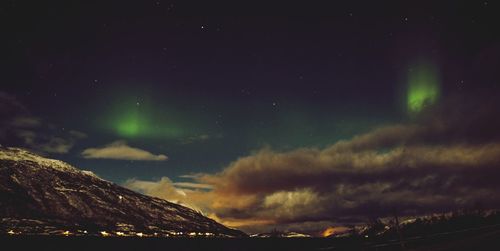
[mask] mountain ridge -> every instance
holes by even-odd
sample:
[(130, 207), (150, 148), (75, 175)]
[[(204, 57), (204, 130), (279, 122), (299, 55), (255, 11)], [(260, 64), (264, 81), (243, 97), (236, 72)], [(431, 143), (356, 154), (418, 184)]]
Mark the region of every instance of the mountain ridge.
[(45, 158), (22, 149), (0, 146), (0, 218), (2, 222), (0, 231), (29, 234), (49, 234), (53, 233), (90, 234), (138, 235), (165, 236), (199, 236), (243, 237), (247, 235), (238, 230), (228, 228), (204, 216), (192, 209), (160, 199), (140, 194), (98, 177), (91, 172), (78, 169), (63, 161)]

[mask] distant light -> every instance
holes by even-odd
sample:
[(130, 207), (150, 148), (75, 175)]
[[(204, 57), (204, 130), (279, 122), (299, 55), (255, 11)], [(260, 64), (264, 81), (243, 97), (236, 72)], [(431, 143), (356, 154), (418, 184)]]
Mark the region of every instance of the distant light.
[(9, 230), (7, 233), (10, 235), (16, 234), (13, 230)]
[(126, 235), (122, 232), (116, 232), (116, 235), (119, 236), (124, 236)]
[(143, 237), (145, 235), (141, 232), (135, 234), (139, 237)]
[(104, 237), (108, 237), (110, 234), (105, 231), (101, 231), (100, 234)]
[(64, 236), (69, 236), (71, 234), (68, 230), (62, 233)]

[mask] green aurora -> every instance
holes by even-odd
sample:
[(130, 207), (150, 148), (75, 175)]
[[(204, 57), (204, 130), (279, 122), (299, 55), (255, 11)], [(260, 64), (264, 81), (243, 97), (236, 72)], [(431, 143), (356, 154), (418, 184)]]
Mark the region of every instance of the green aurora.
[(185, 120), (178, 117), (176, 114), (165, 109), (156, 109), (146, 104), (140, 103), (131, 98), (115, 103), (103, 119), (105, 127), (119, 136), (127, 138), (147, 138), (170, 139), (178, 139), (186, 136), (190, 129), (185, 123), (180, 123)]
[(415, 114), (419, 112), (427, 106), (434, 104), (438, 100), (440, 93), (440, 82), (436, 67), (431, 64), (427, 63), (421, 63), (412, 68), (409, 74), (408, 81), (408, 86), (406, 98), (407, 102), (407, 109), (410, 114)]

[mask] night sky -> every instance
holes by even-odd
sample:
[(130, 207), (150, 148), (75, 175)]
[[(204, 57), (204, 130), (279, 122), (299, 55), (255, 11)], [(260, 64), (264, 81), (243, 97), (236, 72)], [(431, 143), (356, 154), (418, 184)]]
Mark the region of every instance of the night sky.
[(251, 231), (272, 228), (311, 230), (361, 221), (372, 213), (382, 216), (395, 208), (408, 215), (456, 209), (480, 203), (488, 207), (499, 206), (498, 186), (490, 177), (500, 174), (499, 90), (500, 82), (500, 17), (496, 1), (337, 1), (333, 4), (291, 3), (188, 3), (184, 1), (145, 0), (141, 1), (11, 1), (0, 4), (0, 20), (2, 29), (0, 71), (0, 141), (2, 145), (26, 148), (45, 156), (62, 160), (134, 190), (191, 206), (224, 223)]

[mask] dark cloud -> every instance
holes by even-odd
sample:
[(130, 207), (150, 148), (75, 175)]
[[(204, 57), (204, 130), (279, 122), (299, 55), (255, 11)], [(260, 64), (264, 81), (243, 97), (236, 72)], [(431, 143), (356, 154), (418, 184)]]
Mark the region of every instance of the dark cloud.
[(200, 134), (202, 135), (197, 135), (188, 137), (182, 140), (181, 139), (181, 144), (191, 144), (197, 142), (202, 142), (210, 139), (211, 138), (210, 135), (206, 134)]
[(213, 139), (219, 139), (223, 137), (222, 134), (211, 135), (207, 134), (198, 134), (200, 135), (196, 135), (185, 138), (180, 141), (180, 143), (184, 145), (202, 142)]
[[(82, 138), (80, 136), (76, 136), (72, 134), (69, 134), (64, 137), (41, 135), (36, 135), (35, 139), (31, 138), (25, 138), (26, 145), (33, 148), (46, 153), (60, 153), (60, 154), (69, 152), (69, 150), (73, 147), (77, 140)], [(39, 141), (38, 143), (35, 141)]]
[(5, 116), (13, 116), (21, 114), (27, 114), (28, 112), (25, 106), (15, 98), (15, 96), (0, 91), (0, 113)]
[[(220, 217), (247, 218), (272, 218), (280, 222), (292, 222), (315, 219), (320, 220), (335, 220), (344, 217), (360, 217), (373, 214), (386, 215), (396, 209), (407, 214), (469, 206), (477, 202), (496, 205), (498, 197), (495, 191), (499, 187), (490, 175), (498, 173), (497, 168), (500, 162), (500, 143), (481, 146), (463, 146), (399, 147), (383, 153), (371, 150), (357, 152), (335, 151), (336, 145), (322, 150), (314, 150), (306, 149), (283, 153), (263, 150), (256, 154), (237, 160), (222, 172), (215, 175), (207, 175), (199, 180), (214, 186), (214, 192), (221, 201), (218, 213)], [(222, 203), (228, 198), (237, 199), (241, 197), (253, 197), (252, 201), (240, 208), (235, 208), (233, 203)]]
[(6, 93), (0, 92), (0, 116), (2, 119), (0, 123), (0, 138), (1, 142), (10, 146), (16, 146), (28, 148), (41, 154), (54, 153), (62, 154), (68, 152), (74, 145), (77, 141), (86, 137), (85, 133), (74, 130), (66, 131), (31, 114), (27, 108), (15, 97)]
[(336, 143), (336, 149), (340, 150), (342, 149), (354, 151), (369, 149), (382, 149), (405, 145), (438, 145), (461, 144), (479, 144), (500, 141), (500, 116), (498, 95), (478, 95), (481, 97), (474, 97), (464, 98), (464, 96), (457, 96), (449, 98), (439, 105), (430, 107), (422, 113), (413, 121), (402, 124), (390, 125), (376, 129), (369, 133), (359, 135), (350, 140)]
[(13, 118), (13, 119), (10, 123), (11, 126), (18, 128), (35, 128), (41, 126), (41, 121), (39, 118), (26, 116), (27, 117), (21, 116), (20, 116)]
[(229, 225), (254, 228), (257, 224), (277, 226), (333, 222), (350, 223), (364, 221), (370, 217), (381, 217), (391, 215), (396, 212), (401, 215), (416, 215), (470, 207), (479, 203), (484, 206), (493, 207), (500, 206), (500, 196), (496, 193), (500, 187), (496, 177), (500, 176), (500, 119), (497, 102), (482, 99), (480, 103), (463, 104), (456, 99), (431, 108), (411, 122), (385, 126), (323, 148), (302, 148), (286, 152), (278, 152), (266, 147), (248, 156), (237, 159), (219, 173), (191, 176), (200, 183), (211, 185), (214, 189), (207, 191), (198, 191), (195, 198), (185, 199), (191, 204), (202, 207), (215, 218)]

